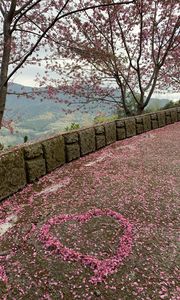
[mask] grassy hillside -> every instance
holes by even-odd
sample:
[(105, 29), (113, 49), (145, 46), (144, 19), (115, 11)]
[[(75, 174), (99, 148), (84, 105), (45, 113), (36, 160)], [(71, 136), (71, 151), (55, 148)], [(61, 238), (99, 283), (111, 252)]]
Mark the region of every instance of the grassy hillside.
[[(97, 115), (99, 113), (109, 116), (115, 113), (116, 109), (115, 106), (109, 106), (109, 104), (100, 102), (100, 103), (87, 104), (87, 105), (78, 110), (79, 106), (77, 103), (74, 103), (74, 99), (62, 93), (58, 93), (58, 98), (61, 100), (60, 103), (55, 103), (50, 97), (45, 99), (42, 94), (40, 96), (41, 89), (35, 89), (40, 94), (33, 97), (35, 98), (29, 98), (24, 95), (18, 96), (20, 93), (28, 95), (32, 92), (32, 88), (23, 86), (18, 84), (11, 84), (9, 90), (10, 92), (14, 91), (17, 95), (9, 94), (7, 98), (5, 117), (13, 120), (14, 132), (12, 135), (7, 129), (3, 128), (0, 133), (0, 143), (4, 144), (6, 147), (21, 143), (24, 141), (24, 136), (28, 136), (28, 140), (30, 140), (62, 131), (72, 123), (77, 123), (81, 126), (86, 126), (92, 124), (94, 119)], [(163, 106), (168, 103), (169, 100), (165, 99), (152, 99), (148, 107), (148, 109), (158, 110)], [(67, 113), (70, 107), (74, 112), (72, 113)], [(72, 103), (70, 106), (66, 103), (68, 99)]]

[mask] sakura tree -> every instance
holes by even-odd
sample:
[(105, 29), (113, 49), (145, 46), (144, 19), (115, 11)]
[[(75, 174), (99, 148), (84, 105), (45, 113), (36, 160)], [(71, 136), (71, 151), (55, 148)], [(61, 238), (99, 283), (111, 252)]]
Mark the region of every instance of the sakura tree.
[[(52, 57), (53, 65), (47, 64), (48, 69), (56, 71), (59, 76), (49, 83), (78, 98), (82, 97), (80, 104), (96, 101), (105, 101), (110, 103), (116, 103), (119, 108), (124, 110), (126, 115), (137, 114), (141, 114), (149, 102), (155, 89), (161, 91), (166, 89), (178, 91), (179, 57), (179, 31), (180, 19), (178, 15), (180, 4), (178, 0), (135, 0), (131, 5), (112, 6), (104, 7), (103, 9), (95, 8), (91, 12), (85, 11), (81, 14), (72, 15), (70, 19), (63, 19), (63, 22), (57, 23), (53, 30), (54, 44), (56, 48)], [(66, 60), (62, 62), (56, 58), (58, 55)], [(101, 0), (97, 0), (98, 5), (104, 2)], [(108, 3), (115, 3), (113, 0)], [(132, 112), (132, 102), (134, 107)]]
[[(64, 18), (69, 18), (76, 13), (91, 10), (95, 7), (119, 6), (119, 4), (130, 3), (134, 2), (133, 0), (125, 1), (102, 1), (99, 3), (96, 1), (56, 0), (0, 0), (0, 23), (1, 27), (0, 32), (0, 63), (1, 67), (0, 76), (0, 129), (2, 122), (5, 107), (8, 84), (9, 81), (16, 72), (26, 64), (41, 64), (42, 61), (49, 61), (49, 52), (53, 51), (55, 37), (56, 37), (55, 33), (52, 30), (56, 23), (61, 32), (62, 37), (63, 35), (63, 26), (61, 29), (61, 23)], [(61, 36), (58, 40), (61, 44)]]

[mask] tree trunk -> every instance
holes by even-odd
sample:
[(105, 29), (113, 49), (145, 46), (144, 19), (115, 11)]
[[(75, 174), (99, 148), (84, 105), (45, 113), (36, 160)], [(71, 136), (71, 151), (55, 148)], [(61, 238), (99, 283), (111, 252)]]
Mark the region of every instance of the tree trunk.
[(137, 110), (137, 115), (140, 115), (144, 113), (144, 108), (138, 105)]
[(1, 88), (0, 93), (0, 130), (2, 126), (2, 121), (5, 109), (6, 98), (7, 92), (7, 84), (6, 84)]
[(129, 117), (133, 116), (133, 113), (128, 110), (125, 110), (125, 114), (128, 118)]
[(4, 113), (6, 101), (7, 92), (7, 88), (8, 86), (6, 80), (7, 80), (9, 63), (10, 59), (11, 48), (11, 44), (12, 40), (10, 30), (10, 24), (9, 22), (5, 20), (4, 23), (4, 34), (3, 49), (1, 66), (0, 77), (0, 130), (2, 126), (2, 121)]
[(6, 101), (8, 84), (7, 80), (8, 76), (8, 71), (10, 59), (11, 50), (12, 42), (12, 37), (11, 24), (14, 17), (16, 8), (17, 0), (11, 0), (10, 3), (10, 7), (8, 12), (5, 11), (4, 15), (3, 28), (3, 37), (4, 35), (3, 43), (2, 60), (1, 64), (0, 77), (0, 130), (2, 126), (2, 121), (4, 113)]
[(126, 102), (126, 93), (123, 89), (122, 87), (121, 90), (121, 95), (123, 107), (125, 114), (127, 117), (130, 116), (132, 116), (132, 113), (129, 109)]

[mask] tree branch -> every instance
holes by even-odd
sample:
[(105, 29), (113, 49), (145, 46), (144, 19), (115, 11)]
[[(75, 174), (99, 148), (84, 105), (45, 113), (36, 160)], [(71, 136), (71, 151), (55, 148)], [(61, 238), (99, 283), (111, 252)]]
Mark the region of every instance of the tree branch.
[[(17, 15), (23, 11), (28, 5), (32, 3), (32, 0), (29, 0), (29, 1), (25, 3), (25, 4), (21, 6), (21, 8), (15, 11), (15, 15)], [(29, 7), (31, 8), (30, 9), (34, 7), (32, 6), (34, 6), (38, 3), (42, 1), (40, 0), (41, 1), (37, 1)]]
[(142, 53), (142, 43), (143, 27), (143, 20), (142, 5), (142, 1), (141, 3), (141, 10), (139, 11), (140, 15), (140, 37), (139, 50), (139, 54), (137, 60), (137, 74), (138, 78), (139, 88), (141, 92), (141, 98), (140, 102), (143, 102), (144, 95), (144, 91), (142, 87), (141, 78), (140, 61)]
[[(24, 16), (26, 16), (24, 15), (39, 3), (41, 2), (41, 0), (37, 0), (37, 1), (28, 7), (27, 6), (33, 1), (28, 1), (28, 4), (27, 2), (24, 6), (23, 4), (23, 9), (21, 9), (15, 12), (16, 16), (19, 12), (20, 14), (15, 21), (11, 30), (11, 34), (16, 28), (16, 26), (20, 19)], [(21, 11), (27, 7), (27, 9), (23, 12)]]
[[(39, 38), (31, 49), (24, 57), (22, 60), (14, 69), (8, 76), (6, 80), (1, 84), (0, 89), (6, 84), (9, 80), (16, 72), (26, 61), (29, 56), (32, 55), (32, 54), (37, 47), (50, 29), (54, 26), (55, 23), (61, 19), (76, 13), (82, 12), (86, 10), (90, 10), (95, 8), (99, 8), (117, 5), (124, 4), (131, 4), (135, 2), (135, 0), (122, 2), (106, 4), (103, 4), (85, 7), (81, 9), (77, 9), (70, 12), (68, 12), (62, 15), (61, 14), (66, 7), (70, 0), (66, 0), (65, 4), (63, 6), (56, 16), (55, 18), (42, 34), (40, 38)], [(40, 0), (39, 0), (35, 3), (37, 4)], [(29, 11), (29, 8), (28, 9)], [(24, 16), (24, 13), (23, 14)], [(16, 21), (15, 22), (16, 24)]]
[(163, 65), (165, 61), (169, 51), (173, 44), (173, 40), (177, 29), (178, 29), (180, 24), (179, 25), (180, 21), (180, 17), (178, 17), (178, 19), (175, 25), (172, 33), (168, 41), (168, 45), (165, 52), (163, 57), (160, 63), (160, 67), (162, 67), (162, 65)]
[(121, 35), (125, 50), (127, 54), (129, 61), (130, 64), (132, 68), (136, 71), (137, 71), (137, 69), (132, 63), (132, 59), (130, 55), (130, 54), (126, 41), (123, 30), (122, 31), (122, 27), (118, 17), (117, 18), (117, 22), (120, 29)]
[(115, 3), (103, 4), (88, 6), (81, 9), (73, 10), (75, 11), (68, 12), (59, 17), (58, 20), (60, 20), (62, 18), (69, 16), (73, 14), (82, 12), (90, 10), (97, 8), (100, 8), (112, 6), (126, 4), (131, 4), (135, 3), (136, 0), (132, 0), (128, 1), (120, 2)]

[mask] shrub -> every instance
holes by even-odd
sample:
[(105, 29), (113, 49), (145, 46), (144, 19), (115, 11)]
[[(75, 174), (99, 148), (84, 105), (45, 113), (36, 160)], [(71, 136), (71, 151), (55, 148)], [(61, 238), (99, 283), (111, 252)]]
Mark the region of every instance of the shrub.
[(65, 126), (65, 131), (70, 131), (75, 130), (80, 128), (80, 125), (77, 123), (71, 123), (71, 125), (66, 127)]
[(179, 106), (180, 106), (180, 100), (175, 102), (173, 101), (171, 101), (165, 105), (162, 109), (162, 110), (172, 108)]
[(4, 148), (4, 145), (0, 143), (0, 150), (1, 152)]
[(28, 140), (28, 136), (24, 136), (24, 142), (25, 144)]
[(98, 115), (94, 118), (94, 119), (93, 123), (96, 124), (107, 122), (113, 121), (117, 119), (118, 119), (118, 115), (107, 116), (103, 113), (102, 113)]

